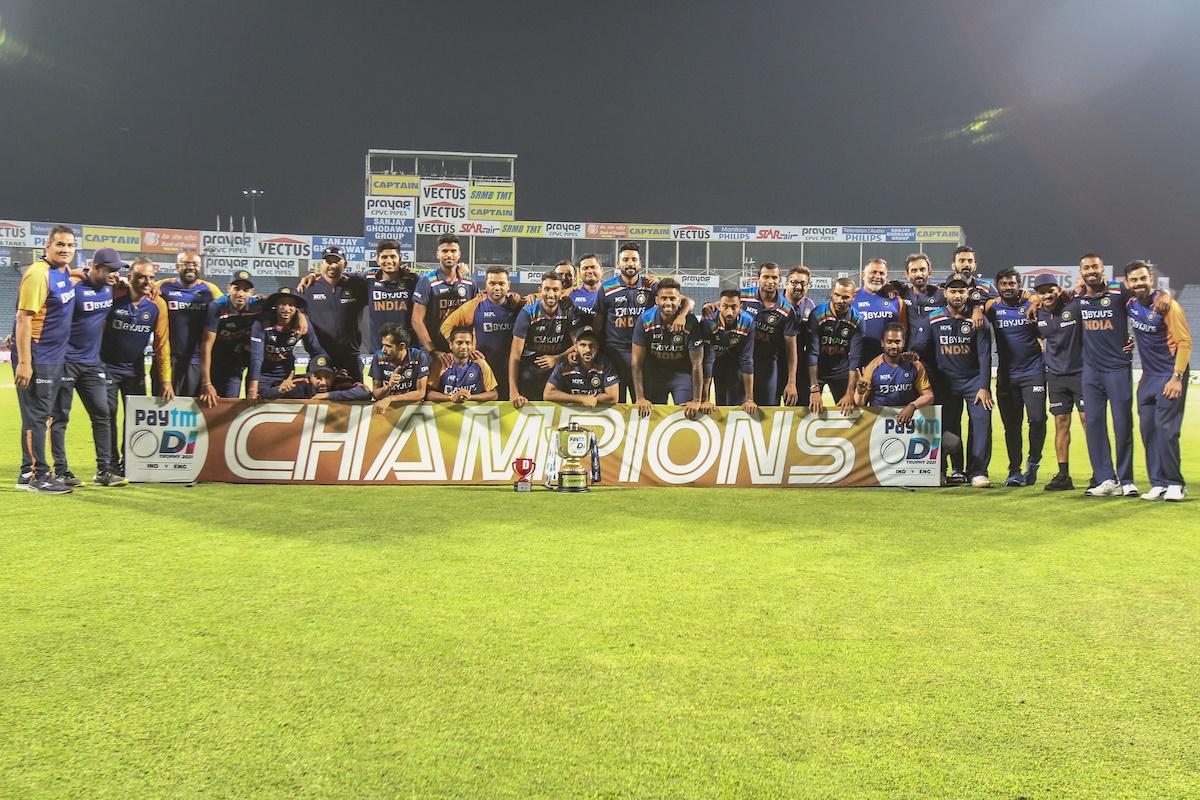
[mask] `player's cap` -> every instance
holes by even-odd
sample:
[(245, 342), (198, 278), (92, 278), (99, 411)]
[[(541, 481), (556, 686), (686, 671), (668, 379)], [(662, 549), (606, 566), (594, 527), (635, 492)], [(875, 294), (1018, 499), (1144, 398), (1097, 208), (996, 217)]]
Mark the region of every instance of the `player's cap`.
[(324, 248), (322, 255), (322, 259), (327, 259), (330, 257), (334, 257), (339, 260), (346, 261), (346, 255), (342, 247), (332, 245)]
[(117, 271), (128, 266), (120, 257), (116, 250), (112, 248), (100, 248), (93, 253), (92, 262), (93, 267), (98, 268), (106, 268)]
[(946, 281), (943, 286), (946, 288), (951, 288), (955, 287), (960, 288), (969, 288), (969, 282), (958, 274), (952, 274)]
[(320, 372), (334, 373), (334, 369), (328, 357), (324, 355), (318, 355), (311, 359), (308, 366), (308, 374), (314, 374)]
[(285, 298), (289, 300), (295, 306), (302, 310), (306, 309), (307, 303), (305, 298), (296, 294), (289, 288), (283, 287), (268, 297), (265, 304), (266, 307), (272, 308)]
[(250, 288), (254, 288), (254, 282), (249, 272), (245, 270), (239, 270), (234, 272), (230, 282), (231, 285), (242, 283)]
[(578, 341), (585, 338), (593, 341), (597, 343), (601, 341), (598, 333), (590, 327), (585, 327), (577, 333), (575, 340)]
[(1036, 289), (1042, 286), (1051, 285), (1058, 285), (1059, 281), (1058, 277), (1052, 273), (1048, 272), (1038, 272), (1032, 276), (1032, 286)]

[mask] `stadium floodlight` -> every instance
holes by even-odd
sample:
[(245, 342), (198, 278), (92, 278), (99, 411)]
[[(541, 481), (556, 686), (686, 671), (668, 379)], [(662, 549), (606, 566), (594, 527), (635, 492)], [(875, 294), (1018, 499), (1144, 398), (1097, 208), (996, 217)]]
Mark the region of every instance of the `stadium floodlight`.
[(265, 191), (257, 188), (249, 188), (241, 190), (244, 196), (249, 198), (251, 210), (251, 218), (252, 232), (258, 233), (257, 227), (256, 208), (256, 201), (259, 196), (265, 195)]

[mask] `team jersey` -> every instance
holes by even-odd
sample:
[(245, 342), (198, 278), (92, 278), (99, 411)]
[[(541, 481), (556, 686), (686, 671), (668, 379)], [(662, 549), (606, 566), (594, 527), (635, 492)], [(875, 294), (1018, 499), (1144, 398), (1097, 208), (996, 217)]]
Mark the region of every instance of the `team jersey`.
[[(293, 399), (308, 400), (320, 393), (310, 381), (309, 376), (303, 375), (295, 378), (291, 389), (286, 392), (280, 392), (278, 386), (272, 385), (261, 390), (260, 397), (267, 400), (280, 399)], [(342, 381), (338, 384), (342, 387), (325, 390), (326, 399), (330, 401), (363, 401), (372, 399), (371, 391), (363, 384), (350, 381)]]
[(481, 293), (452, 311), (442, 323), (440, 330), (442, 337), (447, 341), (455, 327), (471, 327), (474, 333), (476, 349), (483, 353), (489, 364), (495, 364), (497, 369), (506, 370), (511, 348), (514, 322), (521, 309), (520, 305), (496, 304), (485, 294)]
[(19, 284), (17, 310), (32, 312), (31, 327), (31, 359), (34, 364), (52, 365), (64, 363), (71, 331), (75, 304), (76, 290), (67, 268), (55, 269), (44, 259), (38, 259), (26, 269)]
[(902, 407), (914, 402), (920, 397), (923, 392), (930, 389), (930, 383), (923, 365), (919, 360), (891, 364), (881, 355), (872, 360), (864, 369), (860, 382), (866, 384), (868, 405), (876, 407)]
[(718, 359), (724, 363), (737, 362), (739, 372), (752, 375), (754, 371), (755, 333), (755, 319), (749, 312), (742, 310), (732, 325), (725, 325), (719, 313), (702, 320), (702, 333), (705, 337), (710, 371)]
[(703, 329), (698, 320), (691, 314), (687, 314), (684, 331), (674, 332), (670, 326), (662, 321), (660, 310), (656, 307), (643, 312), (633, 332), (632, 344), (646, 348), (645, 366), (667, 372), (686, 373), (691, 371), (690, 351), (702, 348), (705, 342)]
[(585, 368), (579, 363), (562, 362), (556, 365), (549, 378), (547, 383), (560, 391), (575, 395), (600, 395), (610, 386), (616, 386), (619, 382), (618, 376), (602, 355), (598, 355), (590, 368)]
[(379, 330), (386, 324), (392, 323), (400, 325), (405, 331), (411, 331), (411, 310), (413, 294), (419, 277), (411, 272), (400, 272), (395, 281), (384, 281), (371, 277), (367, 277), (367, 288), (369, 299), (368, 309), (372, 350), (376, 351), (381, 347)]
[(433, 270), (420, 278), (413, 293), (413, 302), (426, 307), (424, 323), (431, 339), (435, 351), (449, 352), (449, 347), (440, 330), (441, 323), (457, 308), (472, 298), (477, 294), (477, 288), (471, 279), (456, 275), (453, 280), (447, 280), (441, 270)]
[(548, 311), (540, 299), (521, 309), (516, 316), (513, 328), (513, 338), (520, 338), (525, 341), (521, 356), (522, 360), (532, 360), (541, 355), (560, 355), (572, 346), (574, 335), (580, 327), (576, 310), (573, 305), (560, 303), (553, 313)]
[(176, 278), (155, 282), (168, 308), (171, 352), (178, 363), (198, 364), (200, 347), (205, 329), (207, 308), (211, 302), (224, 296), (221, 289), (211, 282), (200, 280), (186, 287)]
[(1169, 375), (1175, 372), (1187, 372), (1192, 346), (1190, 330), (1182, 308), (1172, 299), (1167, 315), (1160, 314), (1153, 306), (1159, 292), (1155, 291), (1149, 299), (1149, 305), (1143, 304), (1136, 296), (1127, 301), (1127, 311), (1134, 334), (1144, 373), (1159, 376)]
[(603, 318), (605, 342), (609, 349), (629, 351), (632, 345), (634, 330), (640, 318), (646, 311), (655, 307), (655, 295), (658, 281), (640, 276), (632, 286), (624, 283), (618, 275), (603, 282), (600, 289), (600, 296), (596, 306), (596, 316)]
[(113, 304), (113, 288), (106, 283), (98, 287), (86, 280), (75, 285), (76, 296), (70, 334), (66, 354), (66, 360), (71, 363), (84, 364), (98, 364), (102, 337), (108, 314)]
[(984, 312), (993, 328), (998, 359), (998, 375), (1004, 378), (1017, 380), (1043, 377), (1046, 371), (1041, 347), (1038, 341), (1037, 326), (1027, 313), (1031, 304), (1028, 300), (1013, 306), (1002, 299), (988, 302)]
[(273, 310), (265, 312), (253, 322), (250, 334), (250, 357), (247, 381), (257, 381), (261, 378), (282, 380), (295, 370), (295, 346), (302, 341), (305, 349), (311, 358), (326, 354), (320, 345), (311, 326), (302, 312), (297, 312), (296, 324), (285, 326), (278, 323)]
[(785, 337), (797, 335), (799, 331), (798, 320), (794, 308), (783, 293), (778, 293), (776, 305), (768, 306), (754, 287), (748, 287), (742, 291), (741, 300), (743, 311), (751, 315), (755, 322), (755, 335), (754, 356), (756, 360), (775, 359), (783, 350)]
[(441, 368), (440, 361), (431, 368), (429, 387), (444, 394), (450, 394), (464, 388), (471, 394), (482, 394), (496, 389), (498, 384), (492, 370), (486, 362), (468, 361), (464, 364), (452, 363), (449, 367)]
[(578, 311), (581, 325), (595, 329), (595, 319), (600, 292), (599, 288), (590, 291), (582, 286), (577, 286), (572, 289), (569, 295), (570, 301)]
[(843, 317), (837, 317), (830, 303), (819, 304), (810, 316), (809, 325), (809, 346), (808, 365), (817, 367), (818, 377), (823, 380), (846, 375), (850, 369), (857, 368), (861, 349), (861, 321), (852, 303)]
[(371, 362), (370, 373), (374, 386), (378, 388), (386, 385), (394, 373), (399, 373), (400, 378), (388, 394), (396, 395), (414, 391), (420, 379), (429, 377), (430, 364), (429, 355), (419, 348), (408, 347), (404, 361), (398, 363), (391, 360), (381, 351), (377, 351)]
[(1079, 374), (1082, 369), (1082, 335), (1080, 305), (1076, 299), (1064, 294), (1052, 312), (1039, 308), (1036, 315), (1036, 333), (1043, 341), (1043, 359), (1048, 373), (1057, 376)]
[(861, 287), (854, 296), (851, 306), (856, 312), (860, 320), (861, 351), (857, 362), (850, 365), (856, 369), (864, 365), (882, 353), (881, 338), (887, 324), (895, 322), (907, 328), (907, 304), (902, 297), (887, 298), (885, 295), (872, 293)]
[(965, 307), (966, 314), (971, 314), (976, 306), (982, 306), (989, 300), (999, 298), (999, 291), (991, 281), (973, 275), (969, 282), (967, 299)]
[(955, 318), (945, 309), (939, 309), (930, 315), (931, 335), (934, 343), (933, 354), (939, 374), (947, 379), (951, 388), (964, 396), (970, 396), (982, 389), (990, 389), (991, 363), (991, 346), (990, 329), (986, 326), (975, 327), (970, 317)]
[(1134, 295), (1120, 283), (1113, 281), (1108, 283), (1103, 291), (1096, 295), (1081, 294), (1076, 299), (1079, 304), (1082, 323), (1082, 350), (1084, 367), (1091, 370), (1102, 371), (1124, 370), (1131, 365), (1131, 355), (1124, 352), (1129, 336), (1126, 304)]
[[(796, 363), (797, 374), (802, 376), (801, 380), (807, 380), (808, 351), (810, 343), (808, 322), (817, 303), (805, 294), (797, 301), (791, 301), (794, 309), (794, 316), (797, 354)], [(786, 365), (782, 353), (780, 353), (780, 370), (785, 369)]]
[(216, 334), (210, 357), (210, 365), (217, 366), (224, 362), (248, 363), (250, 356), (250, 339), (251, 329), (262, 309), (263, 299), (258, 296), (253, 296), (247, 300), (245, 307), (240, 312), (233, 308), (230, 297), (226, 296), (213, 301), (208, 307), (205, 331)]
[(944, 291), (939, 287), (928, 284), (924, 290), (918, 290), (909, 283), (898, 287), (902, 298), (907, 301), (908, 328), (907, 349), (926, 355), (930, 352), (932, 346), (929, 333), (929, 317), (937, 309), (945, 306)]
[(316, 279), (304, 291), (297, 293), (307, 301), (306, 314), (323, 349), (329, 354), (359, 354), (361, 347), (360, 315), (369, 302), (368, 281), (362, 275), (344, 274), (333, 285), (323, 276)]
[(115, 374), (136, 375), (144, 371), (146, 345), (153, 339), (153, 348), (160, 379), (167, 386), (171, 381), (169, 308), (162, 296), (153, 300), (145, 296), (135, 303), (128, 291), (114, 295), (113, 304), (107, 316), (102, 339), (100, 357), (107, 369)]

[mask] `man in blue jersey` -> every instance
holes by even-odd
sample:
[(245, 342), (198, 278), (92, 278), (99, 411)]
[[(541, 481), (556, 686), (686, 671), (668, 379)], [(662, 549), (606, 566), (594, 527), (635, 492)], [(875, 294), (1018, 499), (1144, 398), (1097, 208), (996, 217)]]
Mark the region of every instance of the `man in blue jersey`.
[(603, 268), (597, 255), (588, 253), (579, 258), (579, 283), (572, 287), (568, 294), (570, 301), (579, 312), (582, 325), (595, 329), (596, 325), (596, 316), (602, 280)]
[(395, 323), (389, 323), (381, 329), (381, 347), (372, 360), (370, 371), (373, 386), (371, 393), (381, 409), (393, 404), (402, 404), (420, 402), (426, 398), (430, 368), (430, 358), (423, 350), (411, 346), (411, 333)]
[(453, 329), (447, 339), (451, 349), (452, 363), (444, 367), (437, 361), (432, 366), (426, 398), (431, 401), (461, 404), (470, 401), (484, 402), (497, 399), (497, 383), (492, 370), (486, 360), (473, 360), (474, 342), (474, 333), (471, 327), (464, 326)]
[(497, 382), (498, 400), (510, 400), (510, 391), (507, 366), (511, 348), (513, 327), (516, 317), (523, 306), (519, 297), (509, 295), (511, 286), (508, 269), (501, 266), (492, 266), (486, 271), (484, 291), (453, 310), (441, 323), (440, 330), (442, 337), (448, 340), (453, 328), (468, 327), (474, 331), (476, 358), (483, 358), (493, 369)]
[(56, 494), (70, 493), (73, 489), (53, 477), (45, 453), (47, 429), (55, 400), (60, 388), (74, 311), (75, 289), (68, 271), (75, 257), (76, 243), (73, 230), (56, 224), (47, 234), (44, 255), (25, 270), (19, 285), (14, 337), (13, 365), (21, 423), (21, 442), (22, 462), (15, 489), (37, 493)]
[(828, 386), (833, 401), (844, 414), (848, 414), (855, 404), (855, 385), (858, 373), (857, 366), (861, 350), (861, 321), (852, 306), (857, 286), (852, 278), (839, 278), (833, 284), (829, 301), (818, 305), (810, 315), (808, 359), (809, 389), (808, 409), (815, 414), (820, 413), (823, 407), (822, 395), (824, 387)]
[(370, 303), (370, 290), (366, 277), (347, 273), (345, 254), (340, 247), (332, 246), (323, 249), (320, 276), (314, 280), (302, 280), (297, 286), (297, 294), (305, 299), (308, 321), (314, 328), (317, 339), (336, 371), (344, 371), (357, 381), (362, 380), (362, 363), (360, 357), (362, 342), (360, 322), (362, 311)]
[(1032, 276), (1037, 306), (1034, 318), (1037, 334), (1042, 341), (1043, 360), (1046, 368), (1046, 381), (1049, 410), (1055, 421), (1055, 448), (1058, 471), (1044, 487), (1046, 491), (1065, 491), (1075, 489), (1070, 473), (1069, 456), (1071, 436), (1071, 417), (1073, 409), (1077, 411), (1081, 425), (1086, 426), (1086, 416), (1082, 390), (1082, 336), (1079, 304), (1073, 294), (1061, 289), (1057, 276), (1047, 272)]
[[(694, 418), (701, 410), (703, 379), (704, 335), (699, 320), (682, 310), (683, 300), (680, 284), (672, 278), (663, 278), (657, 285), (655, 294), (656, 306), (643, 313), (634, 329), (632, 339), (632, 372), (636, 405), (641, 416), (649, 416), (654, 404), (666, 404), (669, 396), (675, 405), (682, 406), (688, 418)], [(673, 325), (681, 315), (684, 319), (683, 331), (677, 331)]]
[[(177, 278), (157, 280), (156, 286), (169, 311), (171, 353), (174, 361), (170, 366), (174, 394), (181, 397), (197, 397), (201, 392), (200, 349), (204, 333), (208, 304), (224, 295), (222, 290), (214, 284), (202, 278), (202, 260), (199, 253), (190, 250), (180, 252), (176, 257)], [(161, 372), (157, 364), (152, 371), (152, 392), (157, 395), (162, 393), (155, 377)]]
[(934, 395), (923, 364), (919, 359), (902, 359), (905, 347), (905, 330), (900, 324), (892, 322), (886, 325), (882, 334), (883, 353), (867, 364), (855, 388), (856, 404), (862, 406), (901, 408), (896, 417), (898, 422), (909, 423), (916, 411), (933, 403)]
[(107, 469), (123, 478), (125, 474), (124, 430), (118, 430), (117, 421), (118, 406), (124, 405), (126, 424), (128, 397), (146, 395), (145, 350), (148, 343), (153, 347), (153, 370), (157, 373), (160, 399), (167, 401), (174, 398), (171, 365), (169, 310), (163, 295), (152, 296), (156, 267), (148, 258), (140, 257), (133, 260), (130, 268), (128, 288), (121, 287), (114, 291), (113, 305), (106, 319), (101, 345), (100, 354), (107, 380), (110, 443), (109, 448), (111, 461)]
[[(817, 304), (808, 294), (812, 279), (811, 271), (806, 265), (796, 265), (789, 269), (785, 282), (785, 297), (792, 306), (795, 319), (796, 335), (796, 358), (794, 368), (791, 374), (798, 393), (801, 387), (808, 385), (809, 346), (812, 340), (809, 334), (809, 319)], [(786, 355), (781, 352), (779, 356), (779, 374), (784, 376), (786, 368)], [(798, 403), (802, 396), (797, 396)]]
[[(656, 281), (643, 276), (639, 245), (635, 242), (627, 242), (620, 245), (616, 275), (601, 284), (595, 315), (596, 330), (605, 340), (605, 353), (619, 377), (619, 393), (622, 403), (633, 391), (632, 362), (632, 335), (640, 317), (655, 305)], [(682, 332), (686, 315), (692, 308), (692, 300), (685, 298), (684, 307), (673, 325), (675, 332)]]
[(580, 327), (577, 313), (573, 305), (562, 302), (562, 280), (555, 272), (547, 272), (542, 279), (539, 299), (519, 312), (514, 323), (512, 340), (507, 365), (512, 403), (519, 409), (531, 400), (541, 399), (550, 374), (573, 347), (573, 340)]
[(250, 335), (250, 352), (246, 397), (254, 400), (267, 389), (278, 385), (295, 373), (295, 347), (302, 342), (310, 358), (325, 354), (304, 312), (306, 303), (303, 298), (285, 287), (266, 299), (262, 313), (252, 323)]
[(106, 319), (113, 305), (113, 287), (124, 264), (116, 250), (102, 247), (94, 253), (88, 275), (75, 285), (76, 297), (62, 380), (51, 416), (50, 441), (54, 464), (54, 477), (70, 486), (84, 485), (69, 467), (65, 442), (74, 395), (78, 392), (91, 422), (97, 467), (93, 483), (100, 486), (119, 486), (128, 483), (109, 469), (111, 465), (107, 377), (100, 359), (100, 347)]
[(797, 337), (800, 330), (800, 322), (795, 309), (783, 292), (781, 268), (775, 262), (767, 261), (760, 264), (757, 285), (743, 290), (741, 297), (742, 308), (755, 319), (754, 369), (754, 399), (758, 406), (774, 406), (780, 403), (781, 396), (784, 405), (795, 405), (798, 398), (796, 385)]
[[(967, 308), (970, 286), (956, 273), (943, 286), (947, 306), (930, 314), (930, 329), (938, 379), (943, 385), (942, 391), (934, 394), (943, 397), (943, 428), (962, 440), (961, 419), (964, 404), (969, 418), (966, 465), (967, 477), (974, 488), (989, 488), (988, 467), (991, 454), (991, 414), (993, 403), (990, 391), (992, 346), (989, 327), (975, 327)], [(964, 477), (955, 473), (950, 480), (951, 484), (963, 483)]]
[(461, 242), (455, 234), (444, 234), (438, 238), (437, 250), (439, 268), (420, 278), (413, 295), (412, 327), (418, 343), (429, 355), (432, 361), (440, 361), (447, 366), (452, 360), (448, 344), (441, 332), (441, 324), (454, 310), (474, 297), (478, 293), (472, 278), (462, 276), (460, 269), (461, 254)]
[(754, 366), (755, 326), (754, 317), (741, 307), (740, 292), (735, 289), (721, 291), (715, 313), (706, 313), (702, 323), (702, 329), (705, 339), (704, 384), (700, 397), (706, 404), (710, 395), (710, 388), (714, 389), (715, 406), (742, 406), (743, 411), (752, 415), (759, 408), (754, 399)]
[(306, 374), (301, 376), (290, 376), (278, 385), (266, 387), (260, 396), (265, 400), (286, 399), (353, 402), (371, 399), (371, 391), (363, 384), (354, 380), (346, 371), (335, 369), (327, 356), (322, 354), (312, 358)]
[(377, 246), (376, 262), (378, 266), (378, 275), (366, 279), (369, 298), (368, 312), (370, 323), (372, 351), (378, 350), (380, 345), (380, 331), (385, 324), (394, 323), (411, 331), (412, 297), (420, 277), (411, 269), (409, 264), (401, 262), (399, 244), (393, 240), (381, 240)]
[(882, 353), (881, 339), (883, 328), (890, 322), (896, 322), (907, 329), (907, 305), (904, 299), (897, 296), (894, 290), (888, 283), (888, 266), (883, 258), (872, 258), (865, 263), (861, 273), (862, 284), (854, 296), (853, 307), (860, 320), (861, 349), (857, 363), (850, 365), (854, 369), (858, 370)]
[(1156, 307), (1155, 273), (1152, 265), (1144, 261), (1133, 261), (1125, 267), (1126, 284), (1135, 296), (1127, 300), (1127, 309), (1142, 364), (1142, 376), (1138, 384), (1137, 397), (1140, 431), (1146, 453), (1147, 470), (1152, 488), (1142, 498), (1148, 500), (1182, 501), (1187, 494), (1181, 470), (1180, 440), (1192, 348), (1191, 334), (1183, 309), (1172, 299), (1165, 314)]
[(910, 350), (916, 352), (929, 369), (932, 361), (932, 344), (929, 337), (928, 322), (931, 313), (945, 305), (945, 298), (941, 288), (931, 283), (932, 269), (929, 257), (923, 253), (912, 253), (906, 257), (906, 282), (893, 282), (902, 299), (907, 300), (908, 331), (907, 342)]
[[(1010, 469), (1004, 486), (1015, 487), (1035, 485), (1047, 429), (1045, 365), (1035, 323), (1030, 314), (1031, 301), (1022, 299), (1021, 279), (1015, 269), (1005, 268), (997, 273), (995, 282), (1001, 297), (985, 301), (985, 315), (993, 329), (998, 360), (996, 399), (1004, 429)], [(1026, 469), (1022, 473), (1022, 429), (1027, 416), (1029, 433), (1029, 457)]]
[(244, 373), (249, 369), (251, 346), (251, 330), (262, 309), (262, 298), (254, 294), (253, 280), (247, 271), (241, 270), (234, 273), (228, 288), (228, 294), (210, 304), (207, 313), (205, 333), (201, 348), (201, 394), (199, 399), (202, 404), (210, 407), (214, 405), (217, 397), (234, 398), (240, 397)]
[(564, 361), (556, 365), (547, 382), (542, 399), (551, 402), (578, 404), (590, 407), (601, 405), (612, 405), (618, 403), (618, 378), (602, 354), (600, 339), (592, 329), (584, 328), (577, 336), (575, 342), (576, 358), (574, 362)]
[(976, 323), (982, 322), (981, 316), (974, 313), (977, 308), (981, 310), (983, 305), (987, 300), (999, 298), (999, 293), (994, 284), (978, 276), (977, 272), (978, 268), (975, 251), (971, 246), (963, 245), (955, 249), (952, 265), (952, 274), (959, 277), (966, 282), (968, 288), (967, 309), (973, 316)]

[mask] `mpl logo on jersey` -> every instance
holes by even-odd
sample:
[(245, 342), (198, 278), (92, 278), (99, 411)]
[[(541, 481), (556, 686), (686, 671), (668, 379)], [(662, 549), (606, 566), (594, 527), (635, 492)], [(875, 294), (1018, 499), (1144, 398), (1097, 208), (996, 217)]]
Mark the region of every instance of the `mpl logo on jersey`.
[(713, 234), (712, 226), (694, 225), (677, 225), (671, 227), (671, 238), (676, 240), (691, 241), (707, 241), (711, 239)]
[(200, 231), (200, 250), (202, 254), (212, 253), (228, 256), (251, 256), (254, 252), (254, 234), (246, 233), (211, 231)]
[(0, 221), (0, 246), (7, 247), (18, 247), (22, 248), (35, 246), (33, 239), (30, 222)]
[(544, 235), (549, 238), (585, 238), (585, 227), (583, 223), (547, 222), (544, 225)]
[(308, 259), (312, 257), (312, 244), (311, 237), (296, 235), (268, 234), (259, 234), (256, 240), (255, 254), (257, 257), (274, 258), (282, 257), (289, 258)]
[(93, 250), (105, 247), (109, 247), (125, 253), (142, 253), (142, 229), (133, 229), (114, 227), (101, 227), (83, 226), (82, 248), (86, 250)]
[(801, 237), (801, 229), (793, 226), (782, 226), (768, 227), (756, 226), (754, 239), (766, 241), (798, 241)]
[(130, 397), (127, 412), (132, 425), (127, 426), (125, 444), (127, 459), (127, 476), (132, 480), (177, 481), (191, 481), (197, 477), (207, 454), (207, 433), (204, 419), (194, 398), (182, 398), (163, 403), (152, 397)]
[(912, 485), (914, 478), (930, 479), (940, 473), (941, 430), (940, 411), (935, 407), (920, 410), (908, 423), (901, 423), (896, 418), (897, 409), (889, 408), (879, 409), (880, 413), (872, 428), (870, 439), (870, 451), (872, 468), (881, 485)]
[(756, 231), (756, 227), (752, 225), (716, 225), (712, 226), (713, 230), (712, 239), (720, 241), (749, 241), (755, 238)]
[(365, 218), (415, 218), (417, 210), (417, 197), (365, 197)]

